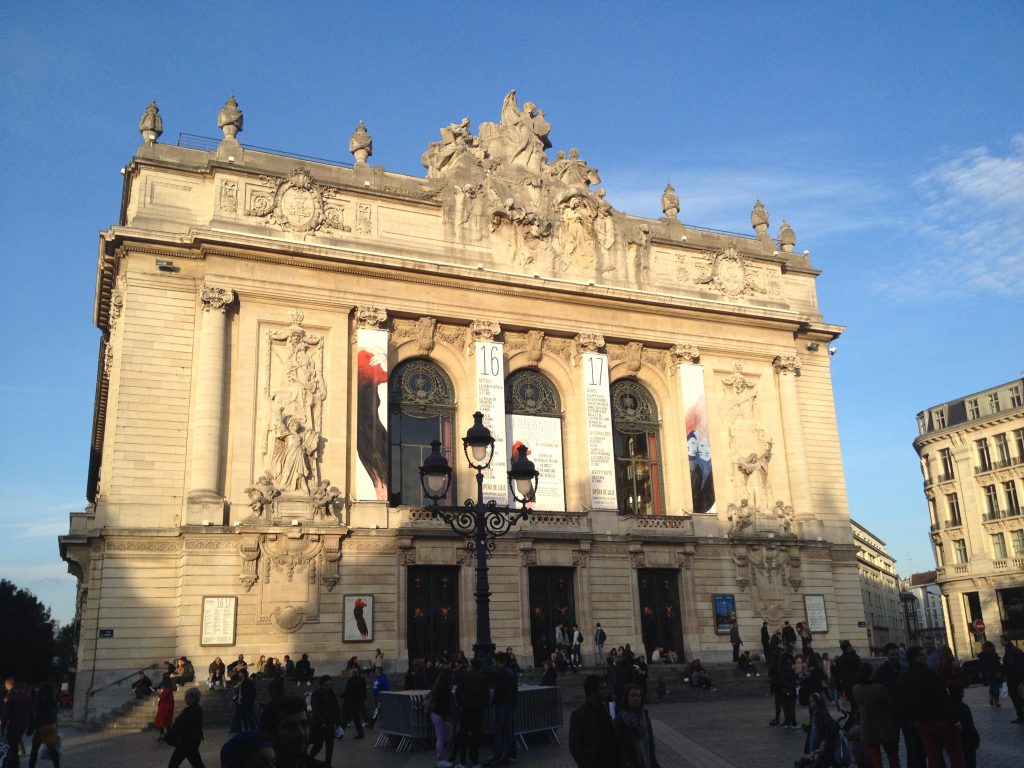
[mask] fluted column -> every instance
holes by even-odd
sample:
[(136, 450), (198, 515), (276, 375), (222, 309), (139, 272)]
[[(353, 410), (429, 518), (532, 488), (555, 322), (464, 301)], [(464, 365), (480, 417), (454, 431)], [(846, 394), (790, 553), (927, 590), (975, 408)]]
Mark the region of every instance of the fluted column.
[[(190, 511), (216, 513), (216, 506), (223, 512), (223, 490), (221, 486), (226, 345), (227, 309), (236, 300), (233, 289), (205, 285), (199, 290), (203, 309), (196, 374), (197, 378), (195, 402), (193, 410), (190, 485), (189, 499)], [(217, 525), (221, 519), (213, 519)], [(189, 519), (194, 523), (203, 521)]]
[(795, 379), (801, 367), (799, 359), (796, 355), (777, 356), (772, 363), (778, 378), (781, 411), (785, 442), (785, 450), (794, 510), (797, 516), (807, 515), (813, 512), (809, 487), (806, 448), (802, 427), (800, 406)]

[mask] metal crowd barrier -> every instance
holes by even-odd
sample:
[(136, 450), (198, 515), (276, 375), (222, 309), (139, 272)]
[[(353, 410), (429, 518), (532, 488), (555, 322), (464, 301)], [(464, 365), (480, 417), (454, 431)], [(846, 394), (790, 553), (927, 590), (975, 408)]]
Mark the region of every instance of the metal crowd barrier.
[[(433, 744), (434, 730), (428, 714), (422, 706), (429, 692), (425, 690), (382, 692), (379, 697), (379, 712), (375, 729), (378, 735), (374, 746), (381, 747), (389, 746), (397, 740), (396, 751), (408, 751)], [(533, 733), (547, 733), (554, 743), (560, 743), (556, 732), (563, 724), (560, 691), (557, 686), (521, 685), (518, 690), (514, 732), (517, 743), (525, 750), (529, 750), (524, 736)], [(493, 705), (489, 705), (485, 714), (484, 730), (487, 734), (493, 731)]]

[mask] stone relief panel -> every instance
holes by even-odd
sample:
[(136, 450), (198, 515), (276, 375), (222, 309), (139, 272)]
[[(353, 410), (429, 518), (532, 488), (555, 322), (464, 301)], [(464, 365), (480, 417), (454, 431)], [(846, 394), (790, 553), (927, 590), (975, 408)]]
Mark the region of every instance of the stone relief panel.
[[(347, 220), (350, 203), (343, 199), (339, 190), (317, 184), (308, 170), (300, 167), (284, 178), (260, 176), (261, 184), (247, 184), (247, 197), (244, 216), (261, 219), (268, 225), (272, 224), (283, 230), (312, 235), (322, 232), (335, 235), (353, 231)], [(365, 206), (359, 205), (356, 211), (356, 231), (361, 232), (359, 220), (360, 210)], [(220, 203), (222, 212), (232, 212), (224, 206), (224, 186), (222, 186)]]
[(752, 606), (755, 614), (772, 624), (778, 624), (790, 615), (788, 607), (789, 595), (798, 591), (802, 585), (800, 551), (795, 547), (782, 546), (772, 543), (766, 543), (759, 546), (750, 547), (742, 546), (737, 548), (733, 554), (733, 561), (735, 565), (737, 587), (742, 590), (750, 589)]
[(260, 434), (257, 443), (257, 466), (262, 467), (262, 476), (249, 491), (254, 514), (262, 514), (269, 503), (281, 496), (301, 495), (307, 498), (321, 481), (320, 472), (324, 443), (322, 434), (323, 408), (327, 393), (324, 377), (324, 336), (309, 333), (302, 325), (304, 316), (301, 310), (293, 309), (288, 313), (291, 323), (286, 329), (265, 331), (263, 342), (259, 415)]
[(258, 584), (257, 619), (260, 623), (272, 624), (283, 632), (294, 632), (306, 623), (315, 623), (319, 620), (320, 586), (331, 592), (340, 581), (341, 537), (301, 533), (276, 534), (266, 533), (253, 537), (246, 537), (239, 546), (241, 565), (240, 581), (246, 592)]
[(721, 380), (725, 392), (724, 401), (728, 409), (729, 419), (728, 435), (732, 473), (733, 497), (739, 501), (728, 504), (728, 518), (731, 523), (728, 535), (732, 537), (759, 535), (793, 536), (793, 507), (776, 498), (771, 482), (770, 466), (774, 455), (774, 443), (761, 417), (758, 399), (757, 381), (744, 374), (741, 364), (736, 364), (731, 374)]

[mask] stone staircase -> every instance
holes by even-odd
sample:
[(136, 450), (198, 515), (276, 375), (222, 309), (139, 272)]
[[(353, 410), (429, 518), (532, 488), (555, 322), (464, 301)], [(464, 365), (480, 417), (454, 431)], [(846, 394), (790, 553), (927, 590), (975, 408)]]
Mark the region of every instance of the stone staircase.
[[(652, 706), (656, 705), (655, 694), (658, 678), (664, 678), (668, 691), (665, 703), (769, 696), (767, 677), (747, 678), (738, 674), (733, 664), (710, 664), (705, 667), (717, 690), (711, 691), (695, 688), (683, 681), (683, 665), (663, 665), (652, 666), (649, 672), (648, 697)], [(155, 695), (142, 700), (129, 699), (109, 712), (88, 722), (85, 727), (89, 730), (117, 730), (144, 731), (151, 728), (156, 713), (157, 699)], [(189, 687), (199, 687), (202, 694), (201, 704), (206, 728), (228, 728), (234, 712), (230, 689), (206, 690), (205, 685), (189, 685), (179, 687), (175, 694), (175, 717), (184, 709), (184, 696)], [(568, 672), (559, 676), (558, 683), (563, 707), (575, 708), (584, 702), (583, 682), (587, 674), (603, 672), (595, 666), (576, 673)], [(520, 684), (539, 684), (543, 670), (527, 668), (520, 674)], [(313, 689), (312, 685), (287, 681), (285, 687), (286, 695), (304, 695)], [(256, 679), (257, 694), (257, 712), (269, 698), (268, 681)], [(390, 675), (391, 690), (403, 690), (404, 674), (395, 673)], [(335, 691), (341, 693), (343, 681), (335, 681)], [(370, 700), (367, 705), (368, 710), (373, 706)]]

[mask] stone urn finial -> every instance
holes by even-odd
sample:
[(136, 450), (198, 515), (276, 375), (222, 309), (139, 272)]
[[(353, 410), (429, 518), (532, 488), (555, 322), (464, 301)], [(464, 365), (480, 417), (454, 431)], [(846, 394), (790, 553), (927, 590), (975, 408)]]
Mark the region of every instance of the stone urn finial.
[(751, 225), (759, 237), (766, 233), (769, 225), (769, 216), (762, 202), (757, 200), (751, 213)]
[(150, 102), (139, 122), (138, 129), (147, 143), (156, 143), (157, 139), (163, 134), (163, 122), (156, 104), (155, 100)]
[(795, 232), (784, 219), (779, 235), (779, 243), (783, 252), (793, 252), (796, 241)]
[(236, 139), (237, 134), (243, 130), (243, 114), (232, 94), (224, 105), (219, 111), (218, 116), (218, 126), (223, 130), (225, 138), (230, 139)]
[(662, 196), (661, 200), (663, 211), (666, 217), (672, 219), (676, 218), (680, 210), (680, 203), (679, 198), (671, 184), (667, 183)]
[(361, 165), (366, 163), (367, 158), (373, 154), (373, 145), (372, 138), (368, 132), (364, 122), (360, 121), (350, 138), (349, 145), (349, 151), (355, 158), (356, 164)]

